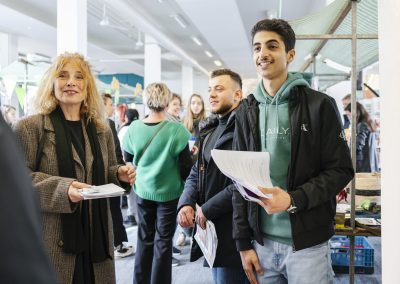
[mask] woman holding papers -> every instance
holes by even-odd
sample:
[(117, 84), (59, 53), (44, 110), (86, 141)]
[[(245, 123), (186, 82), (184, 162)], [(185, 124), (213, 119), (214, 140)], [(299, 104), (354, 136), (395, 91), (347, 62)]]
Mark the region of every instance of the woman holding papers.
[(135, 259), (134, 283), (152, 283), (156, 284), (171, 283), (172, 265), (172, 239), (175, 231), (177, 202), (183, 190), (184, 180), (188, 175), (192, 164), (188, 144), (190, 133), (178, 122), (169, 121), (165, 112), (166, 108), (172, 97), (172, 93), (164, 83), (152, 83), (145, 88), (143, 95), (150, 112), (149, 116), (142, 121), (136, 120), (130, 126), (124, 138), (122, 147), (125, 152), (126, 161), (131, 161), (136, 165), (138, 176), (134, 189), (137, 196), (138, 229), (137, 248)]
[(111, 223), (108, 201), (104, 199), (84, 201), (80, 189), (95, 185), (123, 182), (134, 183), (136, 174), (134, 168), (117, 164), (111, 131), (104, 118), (103, 103), (96, 89), (95, 82), (88, 63), (82, 56), (76, 53), (64, 53), (58, 57), (45, 74), (37, 92), (36, 107), (39, 114), (20, 120), (16, 126), (16, 133), (24, 151), (28, 166), (32, 173), (33, 184), (38, 193), (42, 211), (43, 235), (51, 261), (57, 272), (60, 283), (115, 283)]

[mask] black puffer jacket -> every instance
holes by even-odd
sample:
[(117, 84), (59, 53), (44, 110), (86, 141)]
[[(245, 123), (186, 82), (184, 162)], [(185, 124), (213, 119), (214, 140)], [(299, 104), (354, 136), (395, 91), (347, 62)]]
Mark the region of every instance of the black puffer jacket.
[[(353, 178), (354, 174), (349, 151), (342, 128), (336, 105), (331, 97), (303, 86), (296, 86), (289, 93), (289, 112), (291, 131), (291, 157), (288, 172), (288, 191), (298, 209), (297, 213), (290, 214), (294, 250), (298, 250), (310, 247), (328, 240), (334, 233), (333, 223), (336, 207), (336, 196), (349, 182)], [(246, 202), (238, 192), (234, 191), (233, 197), (234, 217), (234, 236), (237, 247), (240, 251), (252, 248), (251, 240), (256, 240), (263, 245), (262, 236), (259, 226), (260, 222), (258, 212), (259, 207), (255, 202)], [(259, 124), (259, 104), (251, 94), (236, 111), (236, 123), (233, 149), (244, 151), (261, 151)]]
[[(214, 263), (214, 267), (241, 267), (241, 263), (240, 256), (236, 249), (235, 243), (232, 237), (232, 192), (234, 187), (229, 179), (219, 171), (212, 158), (208, 164), (204, 158), (203, 151), (207, 140), (218, 125), (217, 118), (214, 117), (200, 123), (200, 137), (199, 158), (197, 163), (193, 166), (190, 174), (186, 181), (183, 193), (180, 198), (178, 206), (178, 211), (184, 206), (188, 205), (194, 208), (196, 203), (200, 205), (205, 216), (215, 224), (218, 241), (216, 256)], [(235, 111), (233, 111), (228, 120), (226, 128), (216, 143), (214, 149), (231, 150), (235, 124), (234, 120), (235, 116)], [(193, 239), (190, 261), (194, 261), (201, 257), (202, 253), (197, 243)], [(214, 180), (210, 180), (209, 173), (213, 173)], [(216, 170), (219, 174), (215, 175)]]

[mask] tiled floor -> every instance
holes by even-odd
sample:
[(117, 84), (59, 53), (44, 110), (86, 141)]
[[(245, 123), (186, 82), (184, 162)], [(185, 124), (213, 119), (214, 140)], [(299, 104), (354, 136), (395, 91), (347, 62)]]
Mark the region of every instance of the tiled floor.
[[(174, 267), (172, 269), (172, 284), (213, 284), (211, 273), (209, 268), (203, 268), (203, 258), (193, 263), (189, 263), (189, 254), (190, 246), (188, 241), (185, 247), (178, 247), (182, 249), (182, 254), (176, 257), (176, 258), (180, 260), (180, 266)], [(375, 249), (375, 273), (372, 275), (356, 275), (356, 283), (371, 284), (376, 284), (381, 283), (381, 242), (380, 238), (374, 237), (370, 237), (368, 240)], [(116, 275), (118, 284), (132, 284), (133, 278), (134, 256), (116, 260)], [(136, 239), (137, 227), (129, 227), (127, 231), (130, 244), (136, 244)], [(334, 284), (344, 284), (349, 283), (349, 279), (348, 274), (338, 274), (335, 278)]]

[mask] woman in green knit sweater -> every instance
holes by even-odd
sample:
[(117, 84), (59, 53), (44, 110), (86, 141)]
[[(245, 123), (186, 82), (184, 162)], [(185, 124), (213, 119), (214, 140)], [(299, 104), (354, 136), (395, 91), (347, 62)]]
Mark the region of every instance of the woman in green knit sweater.
[(154, 83), (147, 86), (143, 95), (150, 112), (149, 116), (143, 120), (132, 122), (123, 140), (123, 148), (126, 153), (126, 161), (132, 161), (136, 167), (137, 177), (134, 190), (137, 195), (138, 227), (138, 236), (135, 260), (134, 283), (171, 283), (172, 240), (175, 229), (177, 202), (183, 190), (184, 181), (188, 175), (192, 164), (188, 144), (190, 134), (181, 123), (167, 121), (165, 110), (173, 94), (164, 83)]

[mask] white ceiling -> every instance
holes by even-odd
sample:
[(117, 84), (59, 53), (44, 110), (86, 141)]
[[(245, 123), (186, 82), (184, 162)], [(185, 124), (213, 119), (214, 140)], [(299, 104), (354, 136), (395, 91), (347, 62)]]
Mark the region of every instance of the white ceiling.
[[(135, 44), (139, 31), (152, 35), (162, 45), (162, 75), (171, 79), (180, 78), (182, 61), (194, 65), (195, 74), (203, 74), (216, 68), (214, 60), (220, 60), (223, 65), (241, 74), (244, 79), (256, 76), (251, 60), (251, 50), (249, 34), (252, 26), (259, 20), (267, 17), (268, 13), (279, 16), (279, 4), (282, 4), (281, 17), (288, 20), (293, 20), (322, 9), (326, 4), (327, 0), (267, 0), (141, 0), (88, 0), (88, 55), (96, 71), (100, 73), (129, 73), (144, 74), (143, 47), (137, 48)], [(0, 31), (18, 36), (18, 53), (40, 53), (53, 58), (56, 54), (56, 28), (57, 0), (0, 0)], [(124, 27), (123, 30), (98, 25), (102, 18), (104, 2), (107, 9), (107, 15), (111, 24)], [(188, 25), (185, 29), (181, 28), (170, 15), (179, 14)], [(200, 47), (192, 41), (191, 36), (195, 36), (204, 44)], [(211, 59), (203, 52), (209, 50), (214, 55)]]

